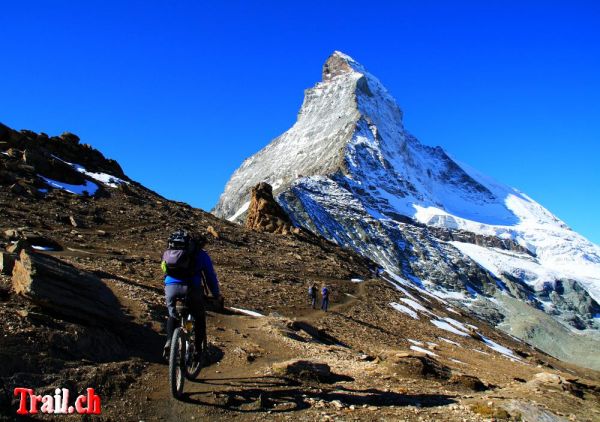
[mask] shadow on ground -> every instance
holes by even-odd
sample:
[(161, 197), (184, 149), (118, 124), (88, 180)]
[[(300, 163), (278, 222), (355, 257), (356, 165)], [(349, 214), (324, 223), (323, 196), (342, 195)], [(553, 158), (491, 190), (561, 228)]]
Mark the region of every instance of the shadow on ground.
[(374, 389), (366, 389), (362, 390), (339, 387), (332, 389), (324, 389), (320, 387), (303, 386), (297, 381), (288, 378), (272, 377), (254, 377), (250, 378), (206, 379), (202, 381), (213, 386), (223, 385), (224, 389), (207, 392), (200, 392), (188, 393), (184, 395), (183, 401), (187, 403), (213, 407), (246, 413), (257, 412), (291, 412), (310, 408), (314, 402), (322, 400), (328, 402), (338, 400), (346, 406), (352, 405), (359, 407), (364, 405), (381, 407), (396, 406), (411, 406), (430, 407), (447, 405), (455, 402), (454, 396), (438, 394), (402, 394)]

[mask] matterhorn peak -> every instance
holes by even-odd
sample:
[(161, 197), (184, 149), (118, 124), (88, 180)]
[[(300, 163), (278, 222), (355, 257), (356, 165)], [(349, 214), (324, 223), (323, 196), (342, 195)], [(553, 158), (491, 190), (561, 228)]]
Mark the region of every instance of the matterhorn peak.
[(349, 73), (364, 73), (364, 67), (357, 62), (351, 57), (339, 51), (335, 51), (326, 61), (323, 66), (322, 78), (324, 82), (328, 81), (337, 76)]

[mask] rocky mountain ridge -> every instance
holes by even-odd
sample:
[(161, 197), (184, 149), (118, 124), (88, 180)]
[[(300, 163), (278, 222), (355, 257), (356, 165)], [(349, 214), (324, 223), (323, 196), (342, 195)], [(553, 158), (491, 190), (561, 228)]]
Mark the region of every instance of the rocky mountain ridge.
[[(242, 221), (248, 208), (250, 188), (260, 182), (271, 183), (276, 198), (295, 224), (371, 259), (391, 275), (405, 279), (476, 314), (512, 334), (538, 345), (561, 358), (598, 368), (600, 363), (594, 351), (600, 340), (600, 248), (571, 230), (560, 220), (523, 193), (503, 185), (454, 160), (442, 148), (423, 145), (404, 128), (401, 109), (380, 81), (357, 62), (343, 53), (335, 52), (324, 64), (322, 82), (307, 90), (297, 121), (292, 127), (242, 164), (231, 177), (213, 213), (233, 221)], [(513, 297), (528, 305), (514, 310)], [(551, 338), (561, 338), (557, 346)]]

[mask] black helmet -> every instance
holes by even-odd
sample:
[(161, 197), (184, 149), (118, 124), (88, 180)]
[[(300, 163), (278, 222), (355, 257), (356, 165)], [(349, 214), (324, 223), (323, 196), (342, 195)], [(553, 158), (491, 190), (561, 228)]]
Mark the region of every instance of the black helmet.
[(181, 249), (181, 250), (189, 248), (191, 238), (186, 230), (181, 229), (174, 232), (169, 236), (168, 241), (168, 248), (171, 249)]

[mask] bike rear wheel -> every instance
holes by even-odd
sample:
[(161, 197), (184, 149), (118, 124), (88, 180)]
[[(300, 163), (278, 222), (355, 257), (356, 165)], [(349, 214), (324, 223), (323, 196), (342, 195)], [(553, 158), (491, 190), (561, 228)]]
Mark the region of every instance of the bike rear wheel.
[(172, 396), (178, 399), (182, 397), (185, 379), (185, 345), (186, 341), (184, 332), (179, 326), (174, 332), (171, 341), (171, 347), (169, 359), (169, 379)]
[[(186, 354), (186, 363), (185, 367), (186, 373), (185, 375), (188, 380), (193, 380), (197, 378), (203, 367), (205, 362), (205, 356), (207, 351), (207, 347), (206, 338), (202, 343), (202, 349), (195, 353), (196, 352), (193, 338), (189, 338), (188, 351)], [(198, 359), (194, 359), (194, 354), (197, 354)]]

